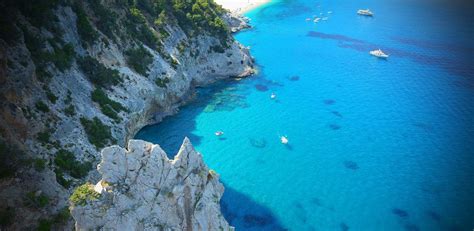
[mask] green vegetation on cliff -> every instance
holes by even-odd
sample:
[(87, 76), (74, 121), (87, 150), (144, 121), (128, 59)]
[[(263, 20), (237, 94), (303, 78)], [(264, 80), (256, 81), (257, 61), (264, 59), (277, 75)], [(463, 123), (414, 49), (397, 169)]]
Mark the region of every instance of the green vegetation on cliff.
[(80, 120), (83, 126), (88, 137), (89, 142), (93, 144), (98, 148), (102, 148), (106, 146), (107, 144), (116, 142), (116, 140), (112, 137), (110, 129), (107, 125), (103, 124), (101, 120), (99, 118), (95, 117), (91, 120), (88, 119), (84, 117), (83, 116)]
[(153, 61), (153, 57), (143, 46), (139, 46), (141, 47), (134, 49), (130, 49), (125, 52), (127, 60), (128, 65), (129, 65), (138, 73), (144, 76), (146, 76), (149, 69), (148, 67)]
[(92, 184), (88, 183), (82, 185), (75, 189), (75, 190), (69, 199), (69, 200), (72, 204), (73, 205), (84, 205), (89, 201), (98, 199), (101, 195), (95, 191), (94, 191), (93, 187), (94, 187)]

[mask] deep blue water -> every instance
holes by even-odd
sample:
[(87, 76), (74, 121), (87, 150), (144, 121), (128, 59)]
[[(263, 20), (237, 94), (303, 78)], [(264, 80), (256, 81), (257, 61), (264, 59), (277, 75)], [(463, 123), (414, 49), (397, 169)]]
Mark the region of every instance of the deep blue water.
[[(199, 90), (197, 99), (185, 107), (176, 115), (165, 119), (162, 123), (144, 128), (136, 137), (158, 143), (171, 155), (176, 152), (184, 137), (188, 136), (204, 157), (206, 163), (220, 174), (227, 189), (221, 202), (226, 219), (239, 230), (472, 230), (474, 226), (474, 22), (471, 4), (453, 1), (393, 0), (330, 1), (289, 0), (274, 2), (248, 13), (255, 28), (238, 34), (235, 38), (249, 47), (259, 66), (259, 75), (239, 81), (225, 81)], [(379, 47), (391, 56), (386, 61), (370, 56), (368, 52)], [(376, 15), (372, 18), (357, 16), (356, 9), (369, 7)], [(321, 14), (329, 19), (316, 24), (304, 19)], [(289, 145), (279, 143), (279, 135), (288, 135)], [(220, 138), (214, 135), (217, 129), (226, 133)], [(270, 100), (271, 91), (277, 93), (277, 100)]]

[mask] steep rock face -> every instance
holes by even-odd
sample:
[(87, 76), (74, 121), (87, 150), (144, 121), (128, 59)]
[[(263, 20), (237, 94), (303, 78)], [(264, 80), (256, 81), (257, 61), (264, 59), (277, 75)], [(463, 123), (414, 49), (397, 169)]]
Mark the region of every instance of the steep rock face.
[[(102, 147), (115, 143), (122, 146), (143, 126), (160, 121), (163, 117), (176, 113), (179, 107), (193, 96), (194, 87), (207, 84), (224, 78), (248, 76), (253, 72), (253, 62), (248, 50), (240, 44), (229, 34), (219, 37), (205, 30), (194, 34), (181, 27), (172, 13), (161, 27), (156, 26), (150, 16), (145, 13), (145, 21), (130, 28), (147, 28), (154, 34), (160, 34), (158, 44), (153, 48), (129, 31), (128, 23), (134, 20), (128, 18), (131, 10), (122, 6), (126, 3), (135, 1), (94, 0), (84, 1), (60, 1), (66, 4), (54, 5), (41, 11), (33, 9), (32, 13), (46, 11), (57, 20), (42, 20), (52, 25), (38, 25), (38, 17), (33, 17), (7, 4), (23, 1), (27, 13), (33, 2), (19, 0), (0, 2), (0, 14), (6, 18), (0, 17), (0, 95), (0, 169), (8, 166), (10, 174), (0, 175), (0, 202), (0, 212), (14, 207), (13, 224), (8, 224), (8, 228), (14, 230), (36, 227), (40, 219), (49, 219), (67, 205), (67, 200), (74, 187), (86, 181), (96, 182), (100, 175), (94, 168), (87, 174), (71, 174), (71, 169), (64, 169), (55, 158), (61, 153), (71, 153), (76, 165), (90, 162), (92, 167), (100, 159), (99, 152)], [(104, 67), (117, 72), (122, 82), (103, 86), (94, 83), (80, 64), (80, 60), (87, 57), (92, 58)], [(81, 118), (91, 120), (95, 117), (111, 132), (105, 144), (98, 146), (92, 143)], [(138, 47), (146, 49), (151, 56), (151, 62), (147, 67), (146, 73), (136, 71), (127, 60), (127, 51)], [(108, 99), (121, 105), (123, 109), (115, 110), (117, 119), (110, 116), (110, 102), (105, 106), (93, 99), (92, 94), (97, 89), (102, 90)], [(103, 28), (108, 22), (103, 18), (109, 14), (100, 14), (93, 4), (100, 4), (114, 15), (113, 34), (107, 34)], [(30, 192), (50, 198), (45, 205), (24, 206)], [(89, 21), (90, 29), (98, 37), (92, 42), (86, 43), (81, 35), (79, 26)], [(3, 144), (17, 146), (18, 151), (3, 151)], [(236, 17), (228, 27), (242, 25)], [(233, 16), (223, 12), (222, 17), (228, 22)], [(82, 3), (83, 15), (73, 3)], [(73, 54), (68, 56), (64, 54), (67, 47), (71, 48)], [(3, 37), (6, 30), (11, 36)], [(66, 66), (63, 60), (71, 60)], [(41, 3), (59, 1), (37, 1)], [(63, 226), (52, 226), (57, 229)]]
[(76, 222), (76, 230), (233, 230), (221, 215), (219, 202), (224, 190), (217, 174), (206, 166), (203, 162), (201, 154), (195, 151), (189, 140), (185, 138), (180, 150), (173, 160), (169, 160), (165, 152), (157, 145), (138, 140), (130, 140), (126, 149), (114, 145), (101, 151), (102, 160), (97, 168), (103, 178), (92, 189), (99, 194), (93, 198), (85, 199), (81, 204), (71, 205), (71, 213)]

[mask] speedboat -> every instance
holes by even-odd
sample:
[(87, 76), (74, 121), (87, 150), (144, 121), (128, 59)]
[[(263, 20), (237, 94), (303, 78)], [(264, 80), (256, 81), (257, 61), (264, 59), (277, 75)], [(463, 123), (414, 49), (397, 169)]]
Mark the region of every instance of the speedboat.
[(319, 16), (318, 18), (317, 16), (313, 21), (316, 23), (318, 23), (320, 20)]
[(369, 52), (370, 54), (379, 58), (383, 58), (385, 59), (389, 57), (390, 56), (386, 54), (380, 49), (376, 49), (378, 50), (374, 50)]
[(216, 131), (215, 134), (217, 136), (221, 136), (225, 133), (222, 131)]
[(270, 97), (271, 99), (275, 99), (276, 98), (276, 94), (274, 93), (272, 93)]
[(357, 11), (357, 14), (367, 16), (373, 16), (373, 12), (372, 12), (368, 9), (363, 10), (361, 9)]
[(289, 141), (287, 137), (285, 136), (281, 136), (280, 139), (281, 143), (286, 145), (286, 143), (287, 145)]

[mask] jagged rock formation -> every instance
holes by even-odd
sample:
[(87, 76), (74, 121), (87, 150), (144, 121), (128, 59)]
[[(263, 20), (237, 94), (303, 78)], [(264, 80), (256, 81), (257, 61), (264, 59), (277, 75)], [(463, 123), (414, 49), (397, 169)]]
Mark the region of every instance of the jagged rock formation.
[(180, 149), (174, 160), (169, 160), (166, 154), (159, 146), (140, 140), (130, 140), (127, 149), (116, 146), (106, 148), (101, 152), (102, 160), (97, 168), (103, 178), (94, 186), (86, 186), (96, 196), (80, 200), (75, 198), (71, 207), (71, 213), (76, 222), (76, 230), (233, 230), (221, 215), (219, 201), (225, 188), (219, 181), (219, 176), (205, 165), (200, 154), (195, 151), (189, 140), (186, 137)]
[[(130, 1), (108, 0), (86, 0), (82, 1), (60, 0), (42, 0), (36, 1), (16, 0), (12, 1), (0, 1), (0, 202), (0, 215), (7, 211), (13, 222), (0, 225), (0, 229), (7, 227), (13, 230), (42, 226), (51, 227), (51, 217), (68, 205), (68, 198), (74, 187), (86, 181), (97, 181), (99, 173), (90, 167), (100, 161), (99, 152), (103, 147), (114, 144), (123, 146), (143, 126), (160, 121), (163, 117), (176, 113), (179, 107), (193, 97), (194, 87), (231, 77), (243, 77), (253, 73), (253, 62), (248, 50), (232, 38), (231, 32), (245, 24), (213, 4), (205, 4), (195, 8), (205, 12), (188, 18), (186, 12), (191, 6), (184, 4), (180, 10), (171, 5), (179, 0), (140, 0)], [(161, 13), (157, 12), (152, 2), (164, 3)], [(205, 20), (199, 15), (218, 15), (212, 20)], [(52, 224), (53, 229), (69, 229), (58, 225)], [(223, 26), (221, 22), (228, 22), (227, 29)], [(48, 203), (36, 203), (40, 199)], [(191, 19), (199, 23), (190, 24)], [(24, 203), (31, 199), (34, 203)]]

